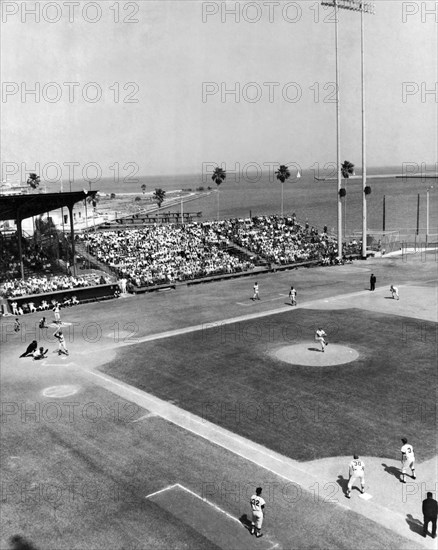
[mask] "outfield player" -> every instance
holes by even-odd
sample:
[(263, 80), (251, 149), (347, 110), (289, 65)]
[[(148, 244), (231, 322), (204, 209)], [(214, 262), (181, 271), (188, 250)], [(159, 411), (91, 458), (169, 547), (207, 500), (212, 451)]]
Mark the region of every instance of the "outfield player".
[(355, 454), (352, 460), (349, 465), (349, 480), (346, 495), (347, 498), (350, 498), (353, 484), (356, 479), (359, 479), (361, 484), (361, 492), (363, 495), (365, 486), (364, 473), (365, 466), (363, 461), (359, 459), (359, 456)]
[(411, 470), (413, 479), (416, 479), (415, 470), (415, 460), (414, 451), (412, 445), (408, 444), (407, 438), (402, 438), (401, 440), (403, 444), (401, 451), (402, 455), (401, 462), (401, 482), (406, 483), (406, 469), (408, 465)]
[(260, 300), (259, 293), (259, 287), (257, 282), (256, 281), (253, 287), (253, 295), (252, 300)]
[(261, 497), (262, 489), (261, 487), (258, 487), (255, 494), (251, 496), (250, 502), (252, 513), (251, 534), (255, 534), (257, 538), (263, 536), (261, 530), (264, 516), (265, 500)]
[(322, 328), (318, 328), (315, 332), (315, 341), (317, 341), (320, 343), (322, 352), (325, 352), (325, 346), (329, 344), (327, 342), (325, 339), (326, 335), (327, 336), (325, 332)]
[(293, 286), (291, 286), (289, 293), (290, 302), (292, 306), (296, 306), (297, 304), (296, 298), (297, 294), (296, 288), (295, 290)]
[(395, 299), (399, 300), (399, 296), (398, 287), (391, 285), (390, 287), (390, 291), (392, 295), (392, 298)]
[(58, 351), (58, 355), (64, 354), (65, 355), (69, 355), (69, 353), (66, 347), (65, 343), (65, 339), (61, 329), (58, 329), (53, 335), (54, 337), (58, 339), (59, 350)]

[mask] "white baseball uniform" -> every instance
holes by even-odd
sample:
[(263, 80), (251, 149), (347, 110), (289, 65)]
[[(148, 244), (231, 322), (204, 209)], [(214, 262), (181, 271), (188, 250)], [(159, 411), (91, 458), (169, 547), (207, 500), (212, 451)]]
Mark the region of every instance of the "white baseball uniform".
[(265, 504), (264, 498), (255, 494), (251, 496), (250, 503), (252, 511), (252, 525), (256, 527), (259, 531), (261, 529), (263, 521), (263, 510), (262, 508)]
[(365, 466), (364, 462), (360, 459), (353, 459), (349, 465), (349, 473), (348, 492), (350, 492), (352, 488), (353, 484), (356, 479), (359, 479), (361, 484), (362, 490), (365, 485), (364, 472)]
[(326, 335), (325, 331), (317, 329), (315, 333), (315, 340), (320, 342), (321, 347), (322, 351), (324, 351), (326, 343), (324, 338)]
[(412, 445), (411, 445), (407, 443), (403, 445), (401, 449), (402, 457), (402, 474), (406, 474), (406, 467), (409, 466), (413, 471), (415, 468), (415, 460), (414, 451)]

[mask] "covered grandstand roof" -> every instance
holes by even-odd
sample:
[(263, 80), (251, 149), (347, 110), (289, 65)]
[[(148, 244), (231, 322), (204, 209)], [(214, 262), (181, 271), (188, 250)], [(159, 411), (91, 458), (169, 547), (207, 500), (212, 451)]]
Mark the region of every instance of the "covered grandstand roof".
[(84, 191), (59, 193), (38, 193), (10, 195), (0, 195), (0, 221), (9, 220), (16, 220), (18, 216), (22, 219), (40, 215), (53, 210), (59, 209), (62, 207), (70, 207), (90, 196), (94, 198), (98, 191)]

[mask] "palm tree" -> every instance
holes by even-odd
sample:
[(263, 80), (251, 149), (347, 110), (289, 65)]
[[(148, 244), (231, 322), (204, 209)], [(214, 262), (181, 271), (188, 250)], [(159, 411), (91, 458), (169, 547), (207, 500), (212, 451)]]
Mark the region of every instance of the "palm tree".
[(144, 194), (146, 190), (146, 186), (147, 185), (143, 184), (141, 185), (141, 189), (143, 193)]
[(283, 205), (284, 187), (284, 183), (290, 176), (291, 175), (289, 170), (287, 166), (285, 165), (280, 165), (278, 170), (274, 173), (279, 181), (281, 181), (282, 185), (281, 200), (281, 218), (283, 218)]
[(27, 178), (27, 183), (32, 189), (36, 189), (40, 184), (40, 176), (34, 173), (30, 173), (28, 179)]
[(211, 178), (216, 184), (217, 186), (217, 218), (219, 222), (219, 187), (222, 182), (226, 179), (226, 171), (221, 168), (218, 165), (214, 170), (213, 174)]
[[(342, 176), (345, 180), (349, 180), (350, 175), (354, 175), (354, 171), (355, 165), (350, 162), (345, 160), (341, 167), (341, 172)], [(346, 188), (341, 189), (342, 193), (341, 196), (344, 196), (344, 239), (346, 239), (347, 216), (347, 197)]]
[(161, 206), (164, 201), (164, 200), (166, 193), (163, 189), (159, 188), (156, 188), (154, 194), (153, 193), (153, 198), (157, 204), (159, 209)]
[(350, 162), (346, 160), (345, 160), (341, 167), (342, 178), (347, 179), (351, 176), (349, 175), (354, 175), (354, 171), (355, 165)]

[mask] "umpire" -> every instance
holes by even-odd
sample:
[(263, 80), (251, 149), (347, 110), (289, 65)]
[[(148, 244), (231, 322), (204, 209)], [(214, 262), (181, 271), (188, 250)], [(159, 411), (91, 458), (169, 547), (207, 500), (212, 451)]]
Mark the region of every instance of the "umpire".
[(436, 538), (437, 521), (438, 509), (438, 505), (437, 501), (432, 498), (432, 492), (427, 492), (427, 497), (424, 501), (423, 499), (422, 508), (424, 518), (423, 531), (423, 536), (426, 537), (427, 535), (429, 522), (432, 522), (432, 538)]

